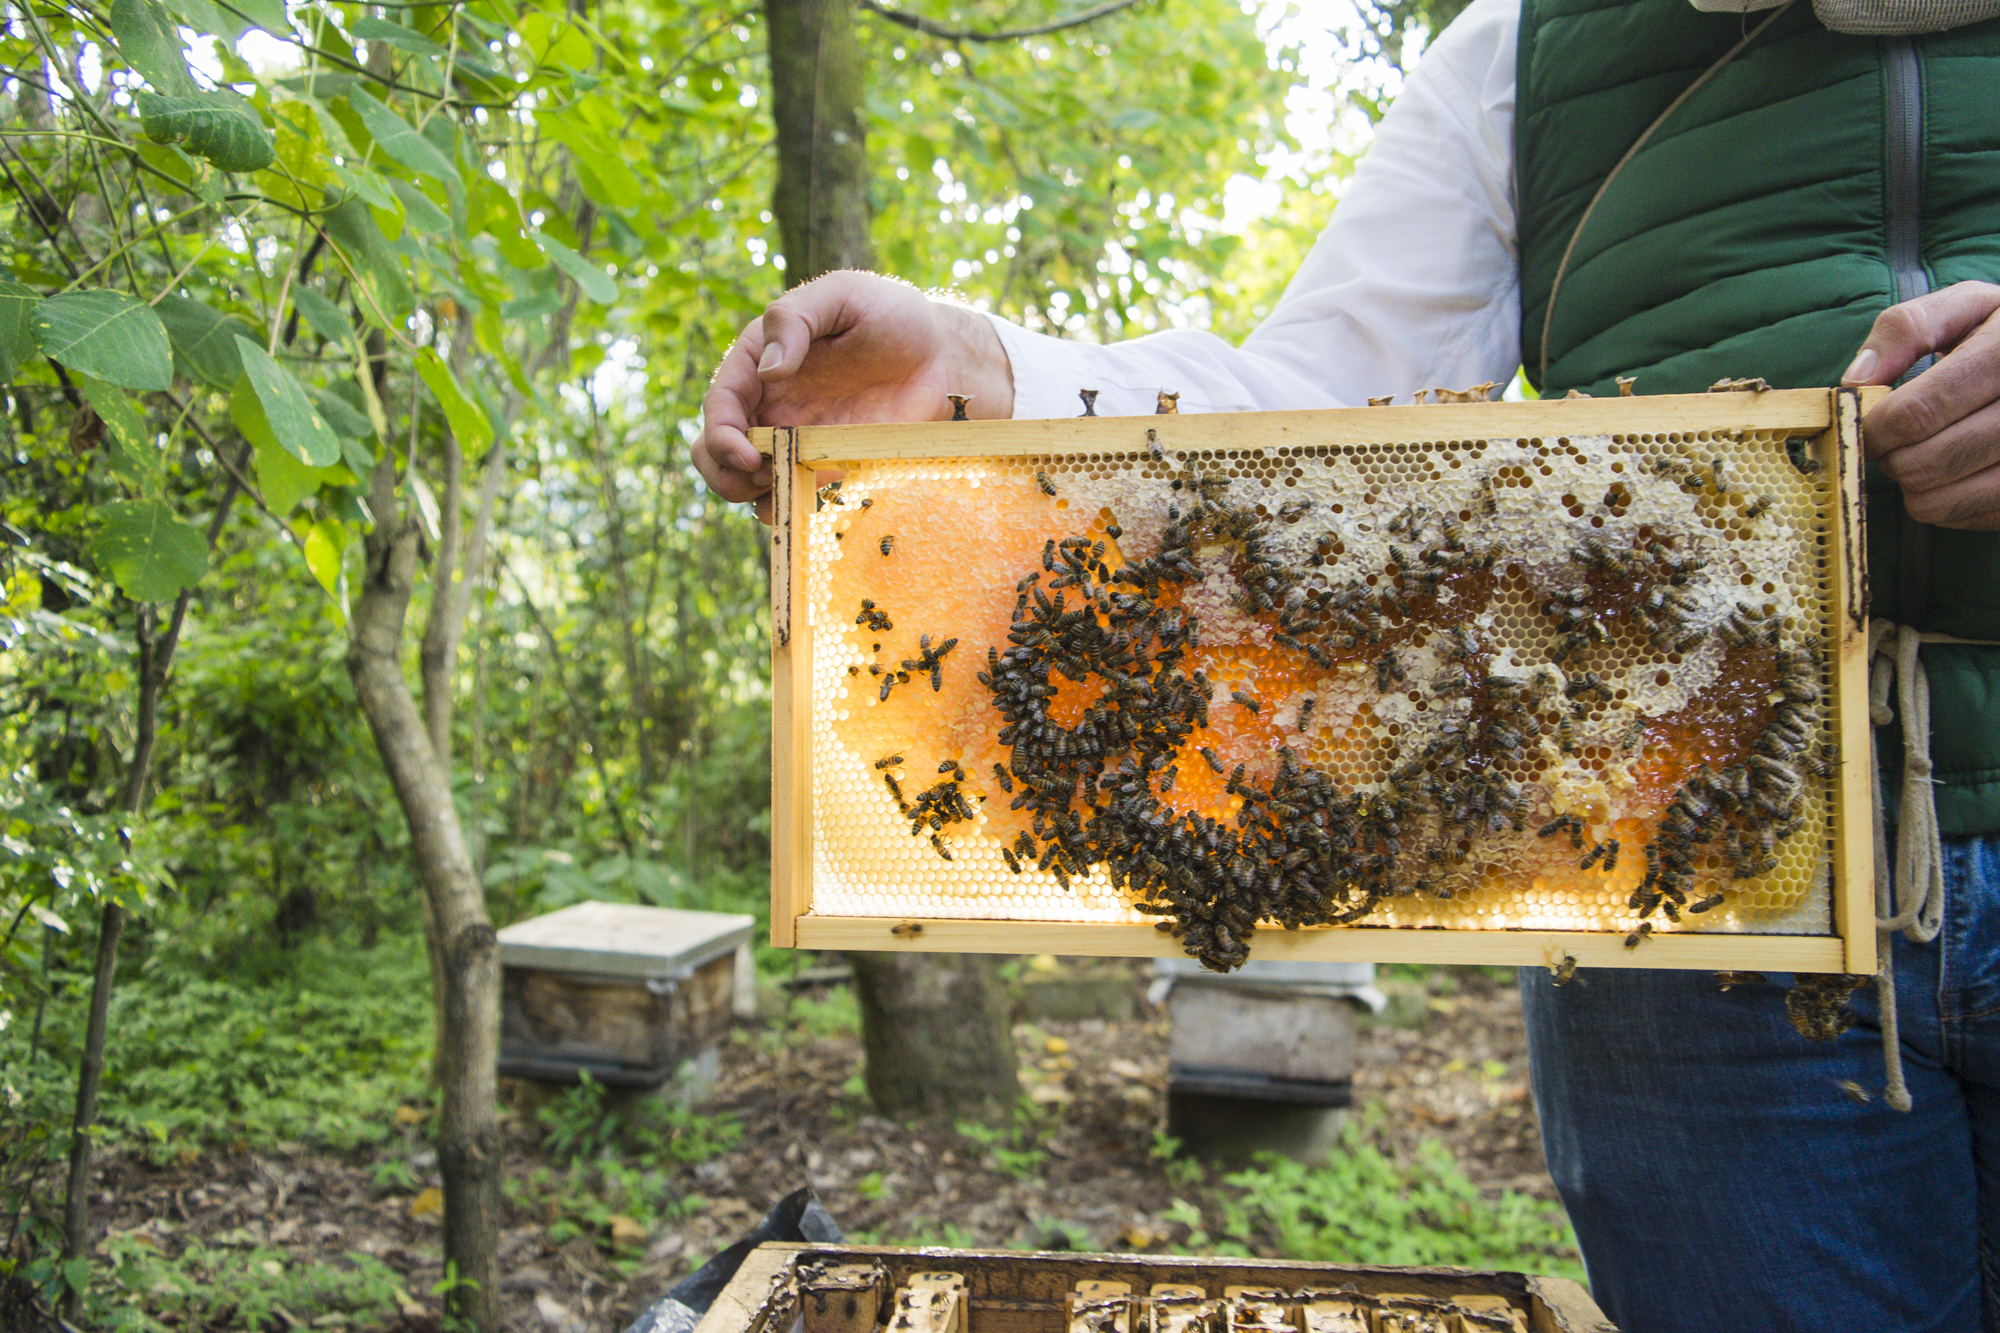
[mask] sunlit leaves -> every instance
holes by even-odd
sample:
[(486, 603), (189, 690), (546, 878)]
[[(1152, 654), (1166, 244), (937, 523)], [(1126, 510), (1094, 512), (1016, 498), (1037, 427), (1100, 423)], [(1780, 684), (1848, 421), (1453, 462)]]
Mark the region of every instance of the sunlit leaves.
[(425, 385), (431, 389), (443, 410), (452, 431), (464, 448), (477, 454), (482, 452), (493, 442), (494, 430), (479, 407), (468, 398), (449, 368), (433, 349), (425, 348), (418, 353), (416, 364), (417, 373)]
[(207, 546), (200, 531), (176, 517), (167, 504), (159, 500), (117, 501), (99, 507), (97, 513), (103, 524), (88, 548), (94, 563), (109, 572), (122, 591), (135, 601), (159, 601), (172, 598), (199, 581), (208, 569)]
[(172, 380), (171, 348), (166, 330), (154, 309), (125, 293), (105, 288), (60, 294), (39, 302), (30, 318), (34, 339), (42, 352), (67, 368), (121, 387), (138, 390), (165, 390)]

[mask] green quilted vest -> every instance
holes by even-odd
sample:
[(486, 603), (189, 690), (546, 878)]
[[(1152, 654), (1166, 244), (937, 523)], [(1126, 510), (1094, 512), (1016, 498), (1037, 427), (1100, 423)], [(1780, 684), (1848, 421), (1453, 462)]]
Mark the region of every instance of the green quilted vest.
[[(1638, 393), (1698, 392), (1722, 378), (1761, 376), (1782, 388), (1834, 385), (1880, 311), (1898, 300), (1969, 278), (2000, 282), (2000, 21), (1908, 39), (1862, 39), (1828, 32), (1801, 0), (1667, 120), (1615, 179), (1590, 219), (1565, 272), (1550, 331), (1547, 376), (1540, 374), (1547, 298), (1563, 251), (1592, 193), (1649, 123), (1764, 15), (1701, 14), (1684, 0), (1524, 0), (1517, 65), (1516, 157), (1524, 364), (1540, 392), (1616, 394), (1615, 377), (1636, 374)], [(2000, 640), (2000, 536), (1907, 525), (1893, 484), (1870, 475), (1870, 558), (1874, 614), (1965, 639)], [(1946, 833), (2000, 832), (2000, 649), (1928, 644), (1939, 820)]]

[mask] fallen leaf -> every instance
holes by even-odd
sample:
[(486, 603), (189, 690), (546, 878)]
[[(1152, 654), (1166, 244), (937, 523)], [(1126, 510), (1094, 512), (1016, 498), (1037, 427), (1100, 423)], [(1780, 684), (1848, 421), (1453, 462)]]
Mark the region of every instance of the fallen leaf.
[(429, 1112), (422, 1108), (406, 1105), (399, 1105), (394, 1112), (394, 1116), (397, 1123), (408, 1126), (414, 1126), (422, 1123), (428, 1119)]
[(1108, 1062), (1107, 1067), (1111, 1073), (1128, 1080), (1141, 1080), (1147, 1077), (1145, 1069), (1136, 1062), (1122, 1058), (1114, 1058)]
[(649, 1234), (646, 1228), (630, 1217), (623, 1215), (614, 1214), (609, 1216), (608, 1220), (614, 1245), (636, 1245), (643, 1242)]
[(412, 1217), (422, 1217), (432, 1213), (441, 1212), (443, 1205), (443, 1197), (440, 1189), (433, 1187), (425, 1187), (410, 1202), (409, 1210)]
[(1070, 1048), (1066, 1039), (1052, 1035), (1045, 1041), (1045, 1049), (1048, 1054), (1060, 1056), (1066, 1054)]
[(1035, 1085), (1028, 1092), (1029, 1099), (1039, 1105), (1054, 1105), (1065, 1104), (1073, 1100), (1073, 1095), (1065, 1087), (1055, 1083)]
[(416, 1300), (405, 1289), (397, 1288), (393, 1294), (400, 1313), (409, 1318), (421, 1318), (428, 1313), (425, 1306)]
[(1118, 1235), (1118, 1244), (1131, 1251), (1143, 1251), (1161, 1243), (1165, 1238), (1142, 1222), (1134, 1222), (1126, 1225)]

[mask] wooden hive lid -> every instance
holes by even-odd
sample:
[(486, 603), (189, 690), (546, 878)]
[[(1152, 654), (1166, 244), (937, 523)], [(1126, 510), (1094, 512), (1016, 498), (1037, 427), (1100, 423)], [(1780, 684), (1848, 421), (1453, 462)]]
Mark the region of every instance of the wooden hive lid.
[(501, 963), (514, 966), (640, 979), (655, 978), (688, 972), (747, 943), (756, 922), (751, 915), (675, 909), (595, 901), (580, 903), (506, 927), (498, 932)]

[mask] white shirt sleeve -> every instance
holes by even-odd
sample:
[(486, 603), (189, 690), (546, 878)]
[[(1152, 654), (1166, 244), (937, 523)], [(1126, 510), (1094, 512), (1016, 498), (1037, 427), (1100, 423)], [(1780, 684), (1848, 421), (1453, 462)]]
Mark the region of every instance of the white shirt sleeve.
[(1096, 388), (1100, 416), (1152, 413), (1158, 390), (1178, 391), (1181, 412), (1359, 406), (1370, 397), (1509, 380), (1519, 365), (1519, 306), (1512, 149), (1519, 0), (1474, 0), (1425, 53), (1386, 115), (1324, 231), (1272, 313), (1239, 349), (1207, 332), (1175, 329), (1105, 346), (1034, 334), (996, 317), (992, 320), (1013, 365), (1016, 418), (1078, 416), (1078, 389)]

